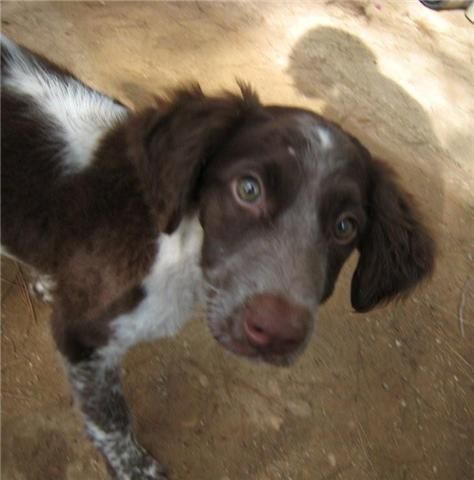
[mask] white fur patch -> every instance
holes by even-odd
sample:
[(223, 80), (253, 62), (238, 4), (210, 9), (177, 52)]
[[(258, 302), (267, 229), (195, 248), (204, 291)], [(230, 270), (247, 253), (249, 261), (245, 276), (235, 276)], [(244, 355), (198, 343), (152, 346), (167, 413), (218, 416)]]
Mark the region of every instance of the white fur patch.
[(193, 218), (182, 221), (178, 229), (172, 235), (162, 235), (159, 240), (157, 259), (143, 284), (146, 296), (138, 306), (131, 312), (120, 316), (111, 324), (114, 335), (108, 346), (101, 350), (101, 355), (114, 361), (133, 345), (139, 342), (174, 335), (190, 317), (195, 306), (202, 298), (203, 291), (201, 269), (199, 264), (203, 235), (202, 229), (197, 218)]
[(317, 127), (316, 132), (319, 138), (321, 145), (321, 147), (325, 150), (332, 148), (333, 144), (331, 136), (331, 133), (326, 128), (322, 127)]
[(127, 109), (117, 104), (109, 97), (89, 88), (77, 79), (67, 75), (59, 75), (50, 71), (34, 57), (3, 35), (0, 38), (2, 50), (6, 50), (8, 54), (6, 64), (2, 74), (2, 88), (10, 89), (19, 95), (29, 97), (29, 101), (44, 114), (52, 125), (52, 135), (56, 135), (66, 145), (62, 154), (65, 172), (72, 173), (82, 169), (88, 165), (101, 137), (114, 125), (127, 116)]
[(36, 277), (32, 282), (29, 282), (28, 286), (31, 294), (39, 300), (48, 303), (52, 303), (54, 300), (54, 293), (57, 286), (53, 276), (41, 274)]
[(304, 114), (299, 117), (302, 132), (309, 142), (319, 146), (321, 152), (326, 153), (334, 147), (334, 134), (331, 129), (321, 123), (308, 114)]

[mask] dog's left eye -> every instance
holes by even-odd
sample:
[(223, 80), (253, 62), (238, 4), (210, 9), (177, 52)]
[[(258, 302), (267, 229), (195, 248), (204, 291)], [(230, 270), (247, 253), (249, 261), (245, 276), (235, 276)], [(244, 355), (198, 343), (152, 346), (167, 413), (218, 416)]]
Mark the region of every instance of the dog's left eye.
[(247, 203), (254, 203), (260, 198), (261, 194), (261, 187), (259, 181), (254, 177), (250, 176), (246, 176), (239, 180), (237, 184), (236, 192), (240, 200)]
[(341, 243), (346, 243), (350, 242), (354, 238), (357, 233), (357, 224), (353, 217), (349, 215), (341, 215), (337, 220), (334, 227), (334, 234), (337, 240)]

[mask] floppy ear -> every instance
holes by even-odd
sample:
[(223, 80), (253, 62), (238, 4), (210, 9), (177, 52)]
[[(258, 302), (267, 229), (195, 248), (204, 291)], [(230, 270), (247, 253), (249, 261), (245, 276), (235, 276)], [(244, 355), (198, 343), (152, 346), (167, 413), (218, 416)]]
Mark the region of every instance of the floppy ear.
[(157, 99), (159, 108), (146, 110), (133, 119), (128, 132), (127, 141), (130, 155), (143, 188), (145, 197), (158, 219), (160, 230), (169, 233), (175, 230), (186, 210), (191, 208), (196, 196), (197, 185), (203, 169), (207, 163), (218, 151), (241, 123), (250, 110), (256, 110), (260, 105), (257, 97), (248, 86), (240, 85), (241, 95), (227, 94), (215, 97), (205, 96), (198, 85), (194, 85), (189, 88), (175, 91), (171, 99)]
[(398, 185), (393, 171), (377, 159), (370, 159), (369, 169), (370, 180), (368, 200), (368, 223), (359, 245), (360, 257), (352, 280), (351, 299), (353, 307), (360, 312), (370, 310), (378, 304), (406, 294), (433, 270), (435, 245), (428, 231), (421, 222), (412, 198)]

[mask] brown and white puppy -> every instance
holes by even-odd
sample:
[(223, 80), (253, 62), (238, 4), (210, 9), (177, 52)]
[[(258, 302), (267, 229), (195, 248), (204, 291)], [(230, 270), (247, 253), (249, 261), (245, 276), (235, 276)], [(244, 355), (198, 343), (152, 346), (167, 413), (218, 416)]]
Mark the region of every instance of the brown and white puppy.
[(411, 198), (398, 186), (391, 170), (339, 127), (310, 111), (282, 106), (263, 106), (251, 89), (242, 86), (240, 95), (205, 96), (198, 87), (180, 90), (170, 99), (161, 101), (159, 107), (134, 114), (114, 100), (86, 86), (68, 72), (4, 38), (2, 44), (2, 242), (7, 252), (55, 280), (53, 332), (89, 435), (105, 457), (115, 479), (164, 479), (160, 466), (133, 439), (127, 407), (120, 388), (119, 363), (126, 350), (137, 343), (177, 333), (197, 304), (206, 304), (210, 331), (223, 346), (237, 354), (287, 365), (307, 344), (318, 307), (330, 296), (341, 266), (355, 248), (361, 255), (352, 282), (352, 306), (360, 312), (406, 293), (433, 269), (433, 242), (419, 219)]

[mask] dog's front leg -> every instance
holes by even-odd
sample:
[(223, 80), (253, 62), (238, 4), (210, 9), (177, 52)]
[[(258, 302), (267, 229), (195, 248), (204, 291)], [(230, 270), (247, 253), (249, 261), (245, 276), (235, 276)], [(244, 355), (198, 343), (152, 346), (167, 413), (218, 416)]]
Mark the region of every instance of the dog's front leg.
[(132, 433), (129, 411), (121, 389), (119, 366), (119, 361), (103, 354), (100, 349), (91, 355), (89, 359), (73, 363), (66, 361), (66, 367), (77, 403), (85, 418), (87, 432), (93, 442), (105, 457), (111, 474), (118, 480), (165, 480), (166, 478), (160, 465), (136, 442)]
[(77, 405), (84, 416), (87, 432), (93, 442), (105, 458), (112, 477), (117, 480), (166, 480), (162, 467), (134, 440), (129, 410), (122, 391), (120, 375), (120, 360), (131, 345), (118, 340), (112, 324), (123, 315), (125, 326), (133, 330), (134, 313), (143, 298), (143, 291), (138, 288), (132, 289), (115, 300), (106, 302), (108, 290), (101, 282), (92, 283), (92, 288), (86, 281), (102, 277), (93, 275), (94, 271), (86, 270), (87, 276), (78, 279), (69, 275), (59, 279), (55, 305), (52, 318), (52, 331), (56, 344), (64, 359), (65, 367)]

